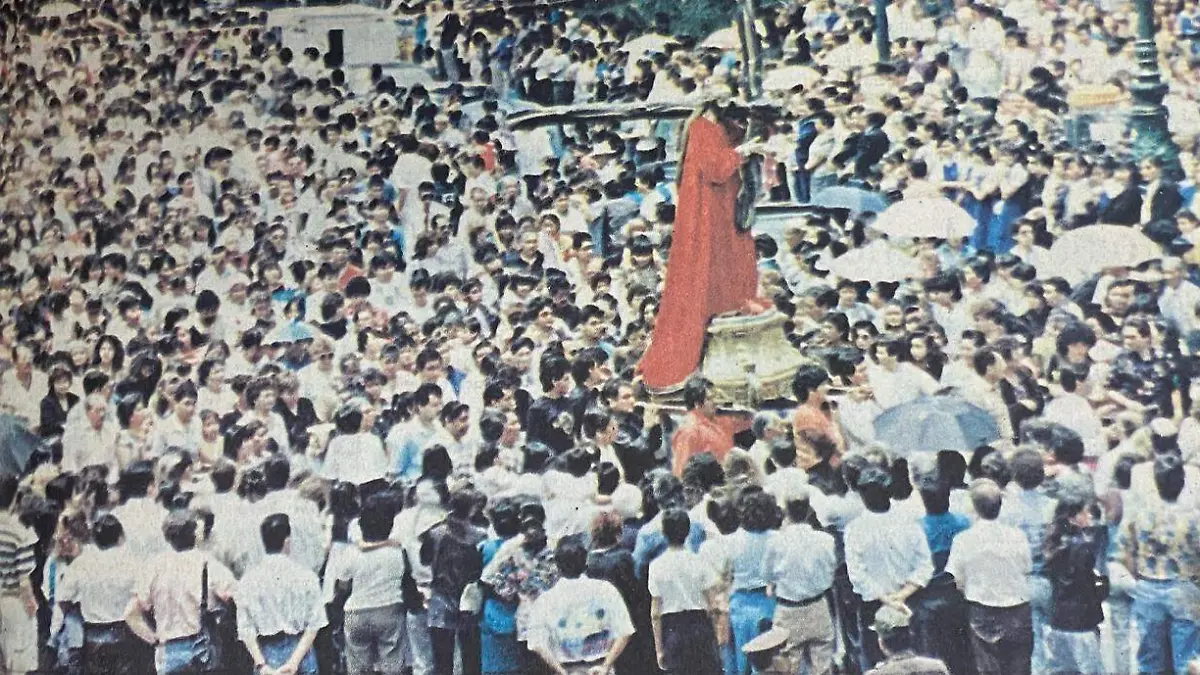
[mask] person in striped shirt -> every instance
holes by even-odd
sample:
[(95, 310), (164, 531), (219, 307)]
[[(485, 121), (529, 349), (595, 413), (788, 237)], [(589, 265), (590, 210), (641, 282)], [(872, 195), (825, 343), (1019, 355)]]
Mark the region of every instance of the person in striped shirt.
[(38, 665), (37, 624), (36, 618), (37, 604), (30, 576), (36, 567), (35, 550), (38, 536), (21, 522), (13, 507), (18, 490), (18, 479), (11, 475), (0, 476), (0, 652), (3, 656), (3, 671), (9, 673), (24, 673), (36, 670)]

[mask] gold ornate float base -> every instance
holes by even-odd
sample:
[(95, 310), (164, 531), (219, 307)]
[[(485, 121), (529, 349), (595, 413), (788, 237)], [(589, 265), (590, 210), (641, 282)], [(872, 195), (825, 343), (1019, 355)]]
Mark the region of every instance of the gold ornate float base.
[[(713, 382), (718, 405), (724, 408), (756, 410), (763, 401), (791, 397), (791, 383), (797, 367), (810, 361), (788, 341), (782, 327), (788, 318), (773, 309), (758, 315), (713, 318), (708, 327), (699, 373)], [(681, 402), (682, 383), (676, 387), (651, 392), (652, 398), (661, 405)]]

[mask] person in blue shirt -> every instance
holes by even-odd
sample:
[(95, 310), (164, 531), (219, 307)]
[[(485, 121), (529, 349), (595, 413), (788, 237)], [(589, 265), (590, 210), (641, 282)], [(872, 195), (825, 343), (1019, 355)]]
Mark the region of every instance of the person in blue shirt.
[[(678, 477), (664, 473), (653, 479), (652, 486), (653, 503), (659, 508), (659, 512), (638, 530), (633, 554), (636, 571), (640, 579), (646, 579), (650, 563), (667, 549), (668, 543), (662, 531), (661, 520), (661, 513), (672, 508), (683, 508), (685, 504), (683, 484)], [(687, 544), (689, 549), (694, 552), (698, 551), (705, 538), (705, 533), (702, 525), (694, 520), (691, 523)]]
[(746, 491), (739, 500), (738, 507), (740, 529), (728, 537), (729, 553), (733, 575), (729, 605), (729, 621), (732, 634), (735, 670), (727, 675), (745, 674), (750, 672), (748, 662), (742, 648), (759, 634), (762, 620), (773, 618), (776, 603), (775, 598), (767, 594), (769, 575), (766, 567), (767, 553), (774, 529), (780, 524), (781, 514), (774, 497), (762, 491)]
[(912, 633), (920, 652), (935, 656), (944, 662), (954, 673), (969, 673), (973, 666), (970, 651), (966, 602), (953, 579), (945, 570), (953, 539), (970, 526), (970, 520), (964, 515), (950, 511), (950, 488), (938, 479), (936, 475), (923, 476), (917, 481), (926, 514), (920, 519), (933, 560), (934, 574), (928, 585), (914, 593), (909, 602), (913, 610)]
[[(481, 645), (481, 672), (485, 675), (516, 675), (522, 672), (522, 650), (517, 638), (515, 618), (518, 603), (505, 601), (495, 594), (486, 592), (479, 618)], [(512, 500), (502, 500), (492, 507), (490, 517), (492, 528), (496, 536), (480, 543), (478, 547), (484, 568), (490, 563), (503, 545), (520, 532), (519, 504)]]
[[(795, 173), (793, 189), (795, 202), (806, 203), (810, 201), (812, 194), (811, 187), (812, 172), (804, 169), (809, 160), (809, 151), (819, 132), (815, 118), (811, 116), (800, 121), (797, 126), (795, 158), (797, 166)], [(806, 103), (810, 108), (815, 105), (824, 106), (819, 100), (815, 102), (810, 100)]]

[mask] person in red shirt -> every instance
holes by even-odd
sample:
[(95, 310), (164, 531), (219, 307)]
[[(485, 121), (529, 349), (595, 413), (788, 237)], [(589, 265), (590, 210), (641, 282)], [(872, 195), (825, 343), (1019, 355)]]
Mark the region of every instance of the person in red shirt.
[(836, 448), (835, 457), (839, 457), (845, 452), (845, 441), (833, 412), (824, 409), (830, 379), (826, 370), (818, 365), (806, 365), (799, 368), (793, 378), (793, 394), (800, 405), (793, 411), (792, 424), (796, 448), (796, 467), (807, 470), (819, 462), (819, 454), (813, 446), (813, 442), (828, 441)]
[(689, 409), (680, 426), (671, 438), (672, 460), (672, 474), (682, 477), (683, 469), (692, 456), (709, 452), (721, 463), (734, 444), (733, 434), (731, 430), (720, 423), (717, 417), (715, 400), (712, 394), (712, 383), (706, 379), (698, 376), (694, 376), (685, 383), (683, 390), (684, 404)]

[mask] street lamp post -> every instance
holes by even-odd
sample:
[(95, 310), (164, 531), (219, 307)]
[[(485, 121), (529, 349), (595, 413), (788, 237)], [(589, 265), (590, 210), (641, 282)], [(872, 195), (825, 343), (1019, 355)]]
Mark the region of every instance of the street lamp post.
[(874, 0), (874, 9), (875, 39), (878, 57), (878, 62), (882, 64), (890, 63), (890, 42), (887, 12), (888, 0)]
[(1130, 90), (1133, 102), (1131, 115), (1132, 151), (1135, 159), (1157, 156), (1163, 158), (1165, 171), (1178, 180), (1182, 173), (1178, 156), (1179, 150), (1172, 138), (1168, 128), (1168, 110), (1162, 103), (1169, 87), (1162, 80), (1158, 64), (1158, 56), (1155, 39), (1153, 0), (1134, 0), (1137, 16), (1137, 36), (1135, 47), (1138, 69)]

